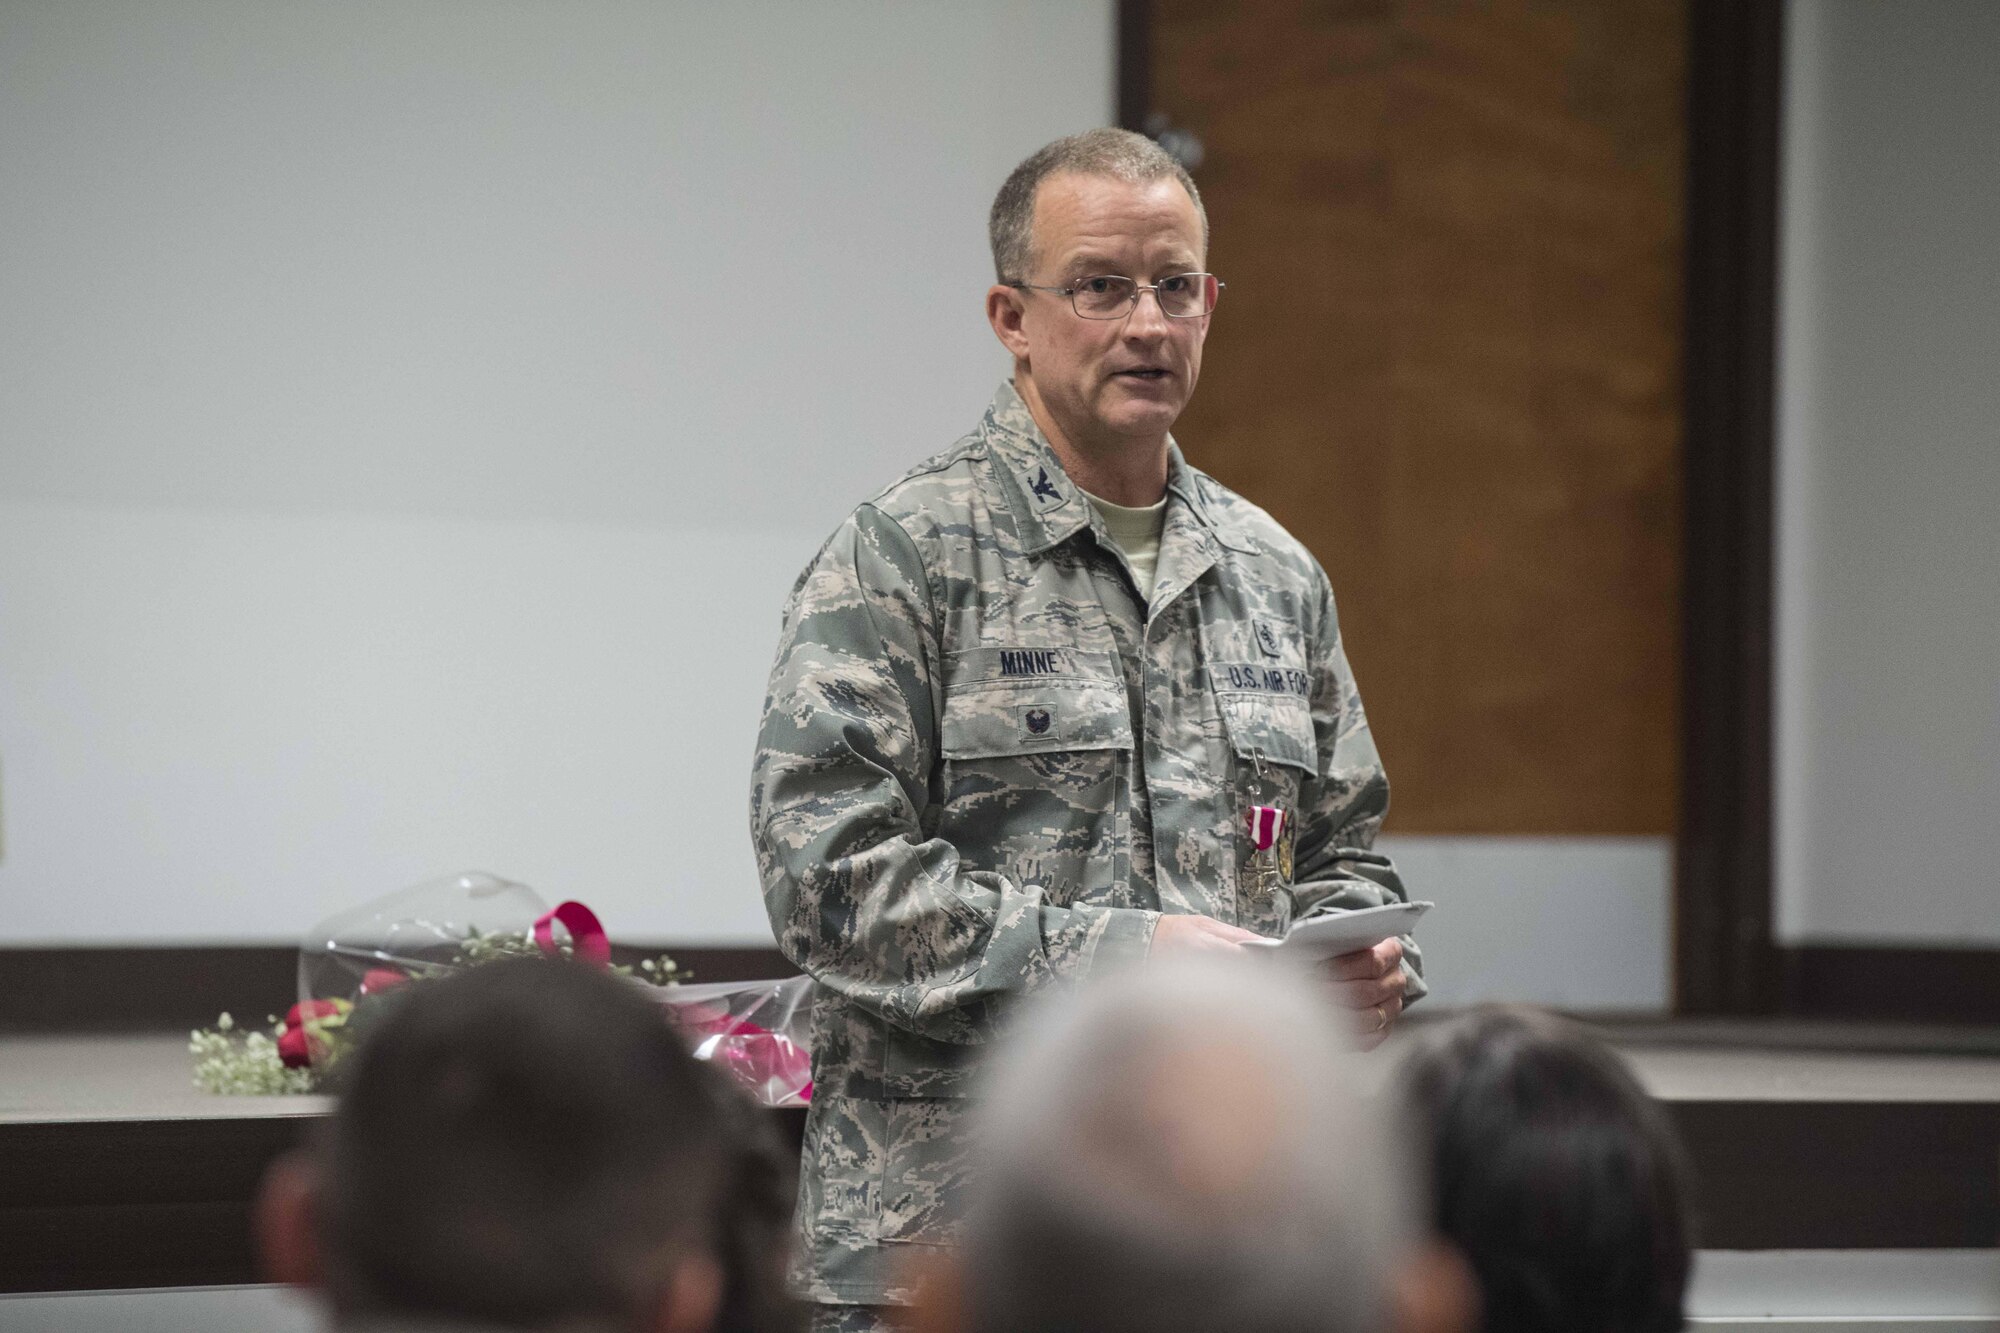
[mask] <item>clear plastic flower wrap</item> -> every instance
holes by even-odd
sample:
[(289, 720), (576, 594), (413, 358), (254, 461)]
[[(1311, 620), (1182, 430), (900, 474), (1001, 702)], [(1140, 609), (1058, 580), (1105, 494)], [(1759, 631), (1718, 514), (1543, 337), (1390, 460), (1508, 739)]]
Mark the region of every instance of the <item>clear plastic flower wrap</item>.
[[(436, 976), (496, 959), (548, 951), (538, 944), (550, 915), (543, 899), (527, 886), (481, 872), (466, 872), (418, 884), (334, 915), (314, 926), (302, 940), (298, 968), (298, 1002), (278, 1027), (278, 1052), (285, 1065), (325, 1074), (352, 1045), (356, 1024), (366, 1024), (376, 1012), (366, 1001), (417, 979)], [(591, 947), (580, 933), (559, 947), (566, 951)], [(608, 956), (598, 929), (595, 947)]]
[(467, 872), (419, 884), (334, 915), (314, 926), (302, 940), (298, 969), (299, 999), (302, 1005), (338, 999), (349, 1000), (410, 978), (448, 971), (481, 960), (487, 951), (496, 956), (533, 952), (532, 935), (535, 922), (549, 910), (542, 898), (527, 886), (479, 872)]
[[(531, 888), (486, 874), (469, 872), (422, 883), (338, 914), (314, 926), (302, 940), (297, 970), (299, 1000), (281, 1018), (271, 1016), (269, 1033), (221, 1015), (215, 1027), (190, 1033), (194, 1085), (214, 1093), (305, 1093), (323, 1090), (326, 1078), (382, 1008), (370, 1000), (416, 981), (502, 957), (541, 952), (573, 953), (600, 962), (608, 961), (609, 948), (593, 915), (579, 904), (566, 903), (550, 912)], [(650, 978), (664, 983), (676, 977), (670, 961), (663, 959), (643, 964)], [(566, 940), (555, 937), (556, 921), (571, 933)]]
[(811, 979), (801, 976), (778, 980), (684, 984), (656, 990), (653, 994), (693, 1044), (696, 1055), (724, 1069), (761, 1104), (774, 1107), (805, 1106), (811, 1099), (812, 1083), (809, 1041)]

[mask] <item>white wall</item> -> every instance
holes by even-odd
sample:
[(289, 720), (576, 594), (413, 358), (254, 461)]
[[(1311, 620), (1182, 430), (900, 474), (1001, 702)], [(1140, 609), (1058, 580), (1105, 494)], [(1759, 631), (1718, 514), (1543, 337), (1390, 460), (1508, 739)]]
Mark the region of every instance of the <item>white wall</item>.
[(2000, 945), (2000, 513), (2000, 97), (1990, 65), (2000, 46), (2000, 7), (1983, 0), (1940, 0), (1894, 5), (1868, 0), (1795, 0), (1788, 8), (1780, 351), (1777, 935), (1785, 942)]
[(686, 3), (128, 3), (13, 0), (0, 11), (0, 644), (0, 942), (294, 938), (318, 916), (438, 874), (481, 866), (596, 905), (621, 935), (767, 939), (745, 827), (748, 762), (782, 599), (797, 571), (851, 504), (971, 426), (1006, 366), (983, 321), (985, 208), (1008, 168), (1043, 141), (1112, 117), (1113, 13), (1107, 0), (721, 5)]
[(1665, 837), (1389, 836), (1379, 846), (1394, 858), (1413, 896), (1438, 902), (1418, 929), (1433, 1004), (1462, 1005), (1493, 1001), (1531, 1002), (1581, 1010), (1646, 1013), (1666, 1010), (1671, 999), (1670, 936), (1673, 848)]

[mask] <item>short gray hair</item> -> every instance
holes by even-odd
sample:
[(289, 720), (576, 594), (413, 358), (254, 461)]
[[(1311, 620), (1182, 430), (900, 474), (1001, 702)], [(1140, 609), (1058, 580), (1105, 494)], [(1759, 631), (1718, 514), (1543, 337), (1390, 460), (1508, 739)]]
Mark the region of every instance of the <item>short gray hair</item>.
[(1136, 182), (1145, 182), (1172, 177), (1186, 189), (1200, 219), (1204, 251), (1208, 243), (1208, 220), (1198, 189), (1185, 166), (1156, 142), (1133, 131), (1109, 127), (1090, 130), (1053, 141), (1016, 166), (996, 195), (989, 217), (989, 235), (997, 281), (1004, 283), (1025, 280), (1033, 260), (1032, 222), (1038, 188), (1048, 177), (1064, 172)]
[(967, 1309), (973, 1333), (1063, 1329), (1146, 1333), (1370, 1333), (1388, 1325), (1392, 1275), (1419, 1242), (1417, 1172), (1372, 1098), (1362, 1095), (1346, 1029), (1309, 981), (1279, 968), (1186, 964), (1139, 968), (1043, 1014), (992, 1070), (965, 1242)]

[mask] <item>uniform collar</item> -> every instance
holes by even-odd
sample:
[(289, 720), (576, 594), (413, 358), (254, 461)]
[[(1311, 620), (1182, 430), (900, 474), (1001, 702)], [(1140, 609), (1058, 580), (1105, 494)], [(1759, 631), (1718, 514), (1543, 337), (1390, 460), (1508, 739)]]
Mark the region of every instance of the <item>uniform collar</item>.
[[(1024, 553), (1038, 554), (1056, 546), (1092, 524), (1092, 510), (1085, 493), (1070, 480), (1010, 378), (999, 386), (982, 423), (1001, 488), (1013, 514)], [(1176, 509), (1184, 507), (1205, 539), (1214, 536), (1211, 516), (1178, 446), (1169, 438), (1167, 493), (1182, 503), (1169, 508), (1169, 520)]]

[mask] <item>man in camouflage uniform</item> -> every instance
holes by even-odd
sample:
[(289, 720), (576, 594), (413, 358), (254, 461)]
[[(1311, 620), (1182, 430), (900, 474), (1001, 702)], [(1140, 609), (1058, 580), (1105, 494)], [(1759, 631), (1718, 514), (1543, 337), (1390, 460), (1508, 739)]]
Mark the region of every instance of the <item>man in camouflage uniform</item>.
[[(1304, 914), (1377, 905), (1407, 897), (1389, 860), (1369, 850), (1387, 805), (1387, 786), (1344, 654), (1328, 580), (1310, 553), (1261, 510), (1186, 464), (1167, 433), (1193, 389), (1219, 284), (1203, 271), (1207, 221), (1187, 172), (1144, 137), (1106, 129), (1055, 142), (1021, 164), (1000, 192), (990, 221), (999, 282), (987, 292), (987, 317), (1015, 363), (975, 431), (856, 509), (801, 576), (787, 608), (753, 771), (752, 829), (778, 945), (817, 982), (813, 1014), (814, 1093), (801, 1170), (799, 1278), (823, 1328), (873, 1328), (880, 1305), (906, 1302), (905, 1259), (951, 1240), (965, 1165), (962, 1114), (968, 1078), (1019, 995), (1151, 956), (1241, 949), (1241, 940), (1280, 934)], [(1406, 939), (1329, 963), (1335, 991), (1373, 1041), (1423, 989)], [(1151, 515), (1150, 542), (1131, 533)]]

